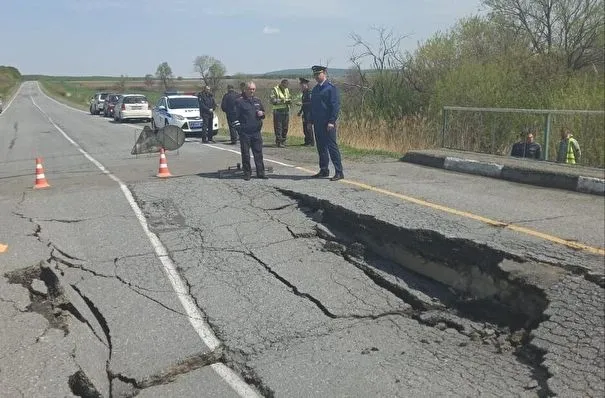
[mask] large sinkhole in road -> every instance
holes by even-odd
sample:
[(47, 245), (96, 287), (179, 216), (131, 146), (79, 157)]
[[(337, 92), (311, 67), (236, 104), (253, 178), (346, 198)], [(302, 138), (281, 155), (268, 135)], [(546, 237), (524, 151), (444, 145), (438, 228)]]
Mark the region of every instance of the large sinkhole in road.
[[(322, 321), (331, 326), (351, 320), (390, 322), (398, 317), (418, 322), (423, 328), (438, 328), (440, 336), (454, 335), (456, 347), (468, 347), (469, 352), (503, 353), (503, 363), (513, 354), (518, 364), (530, 368), (538, 396), (546, 395), (548, 374), (542, 363), (544, 353), (530, 343), (530, 333), (545, 319), (544, 312), (549, 303), (543, 290), (533, 284), (524, 270), (533, 268), (534, 264), (526, 264), (521, 259), (472, 240), (446, 236), (436, 230), (421, 230), (380, 220), (301, 192), (283, 188), (224, 179), (217, 184), (212, 175), (201, 175), (203, 184), (199, 189), (192, 189), (184, 184), (165, 185), (155, 184), (133, 189), (151, 229), (164, 243), (200, 308), (229, 352), (242, 352), (242, 358), (254, 357), (278, 340), (277, 347), (289, 338), (310, 333), (297, 325), (298, 320), (316, 319), (309, 303), (334, 322)], [(283, 297), (283, 307), (271, 306), (273, 297), (267, 299), (267, 289), (280, 289), (264, 273), (265, 271), (298, 298)], [(237, 327), (240, 317), (246, 317), (251, 308), (259, 312), (246, 332)], [(216, 304), (216, 300), (235, 300), (244, 299), (244, 310)], [(432, 329), (418, 339), (420, 347), (431, 344)], [(284, 320), (286, 324), (275, 326), (267, 322)], [(246, 341), (249, 332), (255, 334), (252, 343)], [(275, 290), (275, 297), (281, 297), (282, 290)], [(395, 295), (400, 302), (388, 302)], [(390, 293), (381, 298), (381, 289)], [(309, 302), (298, 308), (301, 299)], [(276, 316), (262, 311), (276, 311)]]
[[(459, 238), (449, 238), (435, 231), (410, 229), (392, 224), (367, 215), (362, 215), (327, 201), (289, 190), (279, 189), (281, 193), (295, 200), (300, 210), (318, 223), (318, 236), (327, 241), (326, 245), (361, 269), (376, 283), (407, 301), (416, 311), (414, 317), (428, 324), (443, 324), (461, 331), (464, 327), (452, 319), (462, 319), (492, 324), (502, 333), (516, 333), (526, 343), (527, 332), (537, 326), (548, 303), (543, 291), (506, 271), (502, 266), (505, 262), (518, 263), (522, 260), (473, 241)], [(440, 315), (431, 317), (425, 314), (435, 309), (446, 309)]]
[(498, 352), (512, 351), (519, 361), (532, 367), (538, 396), (548, 396), (549, 390), (546, 383), (549, 374), (542, 364), (545, 354), (530, 343), (530, 334), (543, 320), (548, 301), (543, 290), (529, 282), (527, 270), (537, 264), (524, 264), (523, 260), (468, 239), (447, 237), (437, 231), (412, 229), (386, 222), (372, 216), (360, 214), (331, 202), (290, 190), (278, 189), (280, 193), (294, 200), (302, 212), (316, 223), (317, 237), (326, 240), (325, 247), (335, 252), (360, 269), (378, 285), (396, 295), (412, 306), (413, 312), (410, 316), (422, 324), (442, 330), (451, 328), (475, 341), (494, 346)]

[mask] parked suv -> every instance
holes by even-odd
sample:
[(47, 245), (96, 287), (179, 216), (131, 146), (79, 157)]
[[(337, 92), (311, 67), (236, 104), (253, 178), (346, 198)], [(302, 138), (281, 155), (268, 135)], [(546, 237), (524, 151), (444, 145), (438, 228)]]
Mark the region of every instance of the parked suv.
[(104, 92), (100, 92), (98, 93), (97, 93), (91, 98), (90, 103), (90, 113), (94, 115), (98, 115), (99, 114), (103, 111), (104, 107), (104, 103), (108, 93)]

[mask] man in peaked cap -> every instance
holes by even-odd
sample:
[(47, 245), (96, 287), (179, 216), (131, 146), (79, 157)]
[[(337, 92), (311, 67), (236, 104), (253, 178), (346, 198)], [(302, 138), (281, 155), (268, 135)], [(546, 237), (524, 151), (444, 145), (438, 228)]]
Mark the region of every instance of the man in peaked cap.
[(314, 146), (313, 126), (311, 120), (311, 100), (309, 84), (309, 80), (301, 77), (299, 79), (302, 94), (301, 107), (298, 113), (298, 116), (302, 116), (304, 139), (304, 146)]
[(327, 67), (318, 65), (314, 65), (312, 69), (314, 77), (317, 83), (313, 88), (311, 94), (311, 119), (313, 124), (319, 159), (319, 172), (312, 177), (315, 178), (324, 178), (329, 176), (329, 161), (331, 160), (335, 169), (335, 175), (329, 180), (336, 181), (344, 178), (341, 156), (337, 141), (336, 122), (338, 118), (340, 110), (340, 103), (339, 94), (337, 88), (327, 80)]

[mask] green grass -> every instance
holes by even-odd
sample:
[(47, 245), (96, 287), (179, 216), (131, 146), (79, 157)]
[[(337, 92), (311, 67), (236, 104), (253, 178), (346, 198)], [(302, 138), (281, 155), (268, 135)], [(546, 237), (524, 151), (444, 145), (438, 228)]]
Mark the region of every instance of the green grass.
[(6, 107), (10, 99), (14, 95), (18, 88), (21, 82), (17, 81), (9, 84), (0, 84), (0, 96), (2, 97), (3, 107)]
[(40, 86), (44, 93), (58, 100), (83, 110), (88, 110), (90, 105), (89, 100), (96, 91), (91, 89), (78, 87), (72, 84), (68, 84), (58, 81), (40, 80)]
[[(399, 159), (402, 155), (399, 153), (380, 150), (375, 150), (361, 149), (339, 144), (339, 147), (342, 157), (347, 160), (360, 160), (368, 158)], [(291, 135), (287, 139), (287, 148), (298, 151), (309, 151), (315, 153), (317, 151), (316, 147), (311, 147), (303, 146), (304, 141), (304, 137)], [(266, 143), (274, 142), (275, 136), (272, 131), (267, 131), (265, 126), (265, 130), (262, 132), (263, 140)], [(217, 137), (220, 140), (228, 140), (229, 138), (228, 130), (220, 128)]]

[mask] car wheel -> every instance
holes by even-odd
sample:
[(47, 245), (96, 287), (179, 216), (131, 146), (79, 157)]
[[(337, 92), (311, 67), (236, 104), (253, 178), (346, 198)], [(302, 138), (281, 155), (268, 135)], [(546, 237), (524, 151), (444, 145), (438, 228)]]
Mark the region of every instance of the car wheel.
[(154, 119), (151, 119), (151, 127), (153, 130), (157, 130), (157, 127), (155, 123)]
[(90, 114), (93, 115), (94, 115), (94, 113), (92, 105), (89, 107)]

